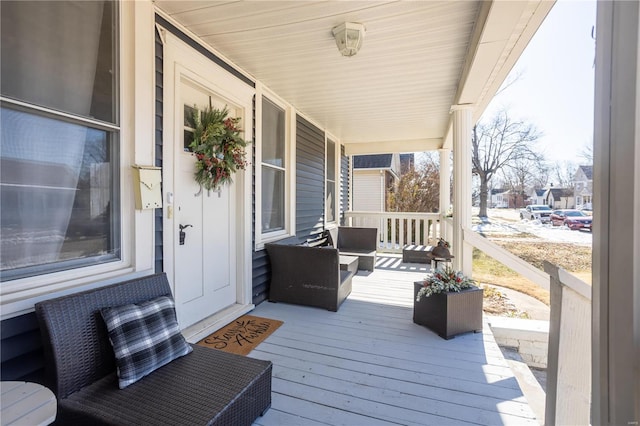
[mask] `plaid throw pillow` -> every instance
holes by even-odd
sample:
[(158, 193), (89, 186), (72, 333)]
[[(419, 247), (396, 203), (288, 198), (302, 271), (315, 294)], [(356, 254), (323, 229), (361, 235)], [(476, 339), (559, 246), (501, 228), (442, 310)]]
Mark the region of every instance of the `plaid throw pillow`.
[(123, 389), (162, 366), (167, 364), (173, 360), (191, 352), (192, 348), (185, 340), (180, 332), (176, 317), (174, 303), (171, 298), (164, 296), (146, 302), (102, 309), (101, 314), (107, 326), (110, 341), (113, 347), (115, 355), (120, 389)]

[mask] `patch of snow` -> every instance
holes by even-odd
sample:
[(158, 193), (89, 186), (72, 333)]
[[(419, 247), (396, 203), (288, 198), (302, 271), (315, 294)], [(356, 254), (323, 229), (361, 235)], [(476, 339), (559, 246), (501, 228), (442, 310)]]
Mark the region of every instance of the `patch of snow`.
[(592, 246), (592, 233), (587, 231), (573, 231), (564, 226), (554, 226), (547, 223), (543, 224), (538, 220), (521, 220), (519, 217), (519, 210), (509, 209), (488, 209), (488, 218), (480, 221), (482, 222), (472, 226), (473, 230), (479, 233), (486, 234), (494, 234), (515, 235), (521, 233), (529, 233), (543, 240), (554, 242), (574, 244), (588, 246)]

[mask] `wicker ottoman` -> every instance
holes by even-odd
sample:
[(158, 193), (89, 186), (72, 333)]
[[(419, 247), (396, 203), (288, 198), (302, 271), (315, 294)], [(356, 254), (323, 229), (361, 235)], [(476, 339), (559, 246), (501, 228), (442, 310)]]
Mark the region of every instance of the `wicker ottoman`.
[(430, 263), (432, 258), (431, 252), (434, 246), (414, 245), (408, 245), (403, 248), (403, 263)]

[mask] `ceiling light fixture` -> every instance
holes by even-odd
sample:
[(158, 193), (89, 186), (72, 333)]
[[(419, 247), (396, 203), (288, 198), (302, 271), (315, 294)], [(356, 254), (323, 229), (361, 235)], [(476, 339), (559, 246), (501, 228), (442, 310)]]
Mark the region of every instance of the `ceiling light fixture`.
[(361, 48), (366, 30), (364, 25), (360, 23), (346, 22), (333, 28), (332, 32), (336, 41), (336, 44), (341, 54), (348, 57), (354, 56)]

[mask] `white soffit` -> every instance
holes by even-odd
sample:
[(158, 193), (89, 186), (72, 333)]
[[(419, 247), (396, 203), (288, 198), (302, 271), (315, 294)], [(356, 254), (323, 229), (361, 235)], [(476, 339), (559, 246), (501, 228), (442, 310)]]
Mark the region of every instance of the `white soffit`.
[[(374, 153), (385, 147), (398, 147), (396, 153), (433, 149), (442, 146), (450, 126), (450, 107), (458, 103), (471, 103), (483, 109), (500, 85), (515, 61), (512, 56), (520, 53), (540, 23), (532, 19), (545, 4), (548, 11), (553, 3), (536, 1), (411, 1), (169, 1), (157, 0), (155, 4), (159, 12), (202, 41), (291, 104), (306, 117), (322, 126), (342, 142), (354, 153)], [(331, 32), (333, 27), (345, 21), (360, 22), (366, 26), (366, 36), (360, 53), (350, 58), (340, 56)], [(367, 149), (357, 144), (372, 145)], [(479, 19), (482, 26), (475, 28)]]

